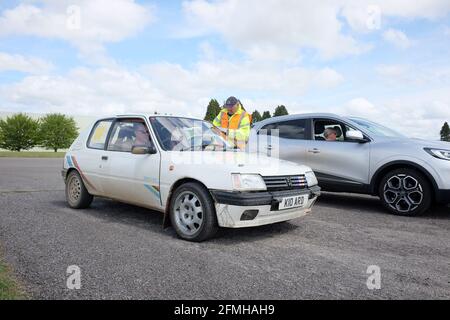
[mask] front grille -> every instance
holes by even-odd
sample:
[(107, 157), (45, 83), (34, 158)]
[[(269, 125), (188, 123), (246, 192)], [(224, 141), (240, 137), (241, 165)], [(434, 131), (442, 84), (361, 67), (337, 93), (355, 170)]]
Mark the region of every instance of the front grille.
[(268, 191), (291, 190), (299, 189), (303, 189), (307, 188), (307, 183), (306, 179), (304, 175), (297, 175), (293, 176), (275, 176), (263, 177), (265, 183)]

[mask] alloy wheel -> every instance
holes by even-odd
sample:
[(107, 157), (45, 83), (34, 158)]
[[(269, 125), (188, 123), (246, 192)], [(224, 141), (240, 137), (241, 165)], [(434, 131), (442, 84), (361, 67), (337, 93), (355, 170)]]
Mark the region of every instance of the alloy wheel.
[(389, 178), (386, 182), (383, 189), (383, 197), (387, 204), (393, 209), (402, 213), (408, 213), (418, 208), (422, 202), (424, 197), (423, 188), (417, 179), (409, 175), (403, 174), (398, 174)]

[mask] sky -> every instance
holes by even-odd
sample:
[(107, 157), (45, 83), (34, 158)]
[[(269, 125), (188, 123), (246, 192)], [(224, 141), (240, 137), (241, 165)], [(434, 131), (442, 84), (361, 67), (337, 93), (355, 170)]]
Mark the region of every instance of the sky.
[(304, 1), (294, 0), (189, 0), (184, 1), (82, 0), (0, 0), (0, 111), (40, 113), (58, 112), (71, 115), (98, 116), (128, 113), (153, 112), (203, 117), (210, 99), (215, 98), (221, 103), (230, 95), (238, 97), (248, 111), (273, 111), (277, 105), (285, 105), (290, 113), (325, 112), (364, 117), (386, 125), (409, 136), (437, 140), (443, 123), (450, 120), (450, 0), (381, 0)]

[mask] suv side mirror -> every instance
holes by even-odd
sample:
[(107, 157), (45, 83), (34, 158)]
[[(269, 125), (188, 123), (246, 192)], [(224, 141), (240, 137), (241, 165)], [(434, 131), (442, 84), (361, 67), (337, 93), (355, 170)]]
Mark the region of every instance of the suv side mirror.
[(364, 136), (362, 132), (358, 130), (348, 130), (346, 133), (346, 139), (356, 141), (362, 143), (368, 142), (368, 141)]
[(151, 146), (143, 145), (135, 145), (134, 147), (133, 145), (131, 152), (136, 155), (154, 154), (158, 153), (157, 152), (156, 148), (152, 145)]

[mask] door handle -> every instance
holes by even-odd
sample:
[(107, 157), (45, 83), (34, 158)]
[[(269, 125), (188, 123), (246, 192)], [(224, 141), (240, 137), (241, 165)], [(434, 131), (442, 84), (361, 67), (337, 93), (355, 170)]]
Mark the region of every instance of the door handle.
[(272, 146), (270, 145), (269, 144), (266, 148), (268, 149), (266, 150), (272, 150)]
[(108, 160), (108, 156), (102, 156), (101, 159), (105, 161)]
[(316, 148), (308, 150), (309, 153), (317, 154), (320, 153), (320, 150)]

